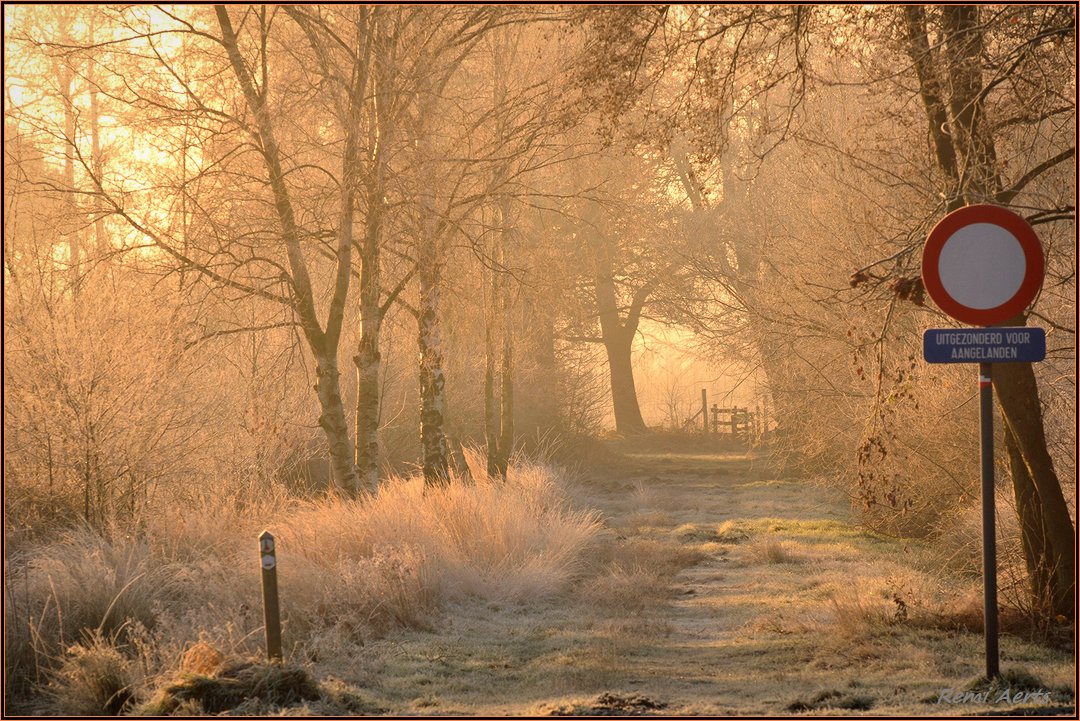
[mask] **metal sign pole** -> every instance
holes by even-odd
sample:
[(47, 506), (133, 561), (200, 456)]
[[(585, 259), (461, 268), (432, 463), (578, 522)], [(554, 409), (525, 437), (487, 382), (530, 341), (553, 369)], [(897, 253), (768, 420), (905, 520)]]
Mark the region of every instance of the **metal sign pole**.
[(998, 620), (996, 563), (995, 500), (993, 433), (993, 405), (991, 363), (979, 363), (981, 480), (984, 594), (984, 629), (987, 679), (999, 677)]

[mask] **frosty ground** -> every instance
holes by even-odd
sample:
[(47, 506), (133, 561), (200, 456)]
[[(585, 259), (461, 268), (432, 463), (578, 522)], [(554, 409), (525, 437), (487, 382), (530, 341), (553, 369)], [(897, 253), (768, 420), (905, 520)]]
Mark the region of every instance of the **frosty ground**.
[[(982, 632), (957, 619), (978, 614), (978, 578), (943, 580), (931, 571), (935, 557), (917, 541), (879, 537), (857, 527), (847, 499), (804, 478), (779, 477), (774, 468), (751, 453), (640, 450), (640, 444), (612, 442), (608, 461), (583, 472), (574, 490), (576, 504), (602, 509), (606, 526), (582, 576), (567, 592), (542, 602), (457, 604), (429, 629), (395, 633), (362, 647), (347, 661), (324, 669), (392, 714), (449, 714), (650, 713), (701, 714), (850, 713), (938, 715), (1019, 708), (988, 697), (988, 704), (940, 702), (943, 692), (968, 689), (984, 669)], [(1074, 669), (1071, 653), (1007, 634), (1001, 640), (1002, 666), (1015, 687), (1042, 686), (1052, 707), (1072, 706)]]

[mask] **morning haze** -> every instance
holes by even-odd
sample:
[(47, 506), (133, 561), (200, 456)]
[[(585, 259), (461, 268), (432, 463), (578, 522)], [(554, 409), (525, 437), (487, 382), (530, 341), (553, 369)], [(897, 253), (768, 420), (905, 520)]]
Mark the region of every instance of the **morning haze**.
[[(4, 5), (4, 311), (5, 711), (33, 715), (635, 715), (1074, 713), (1076, 425), (1075, 7), (1068, 5)], [(1045, 255), (1045, 279), (1034, 303), (1003, 323), (1045, 330), (1045, 361), (993, 364), (997, 570), (1002, 674), (985, 679), (978, 378), (973, 364), (924, 361), (923, 331), (962, 328), (926, 292), (920, 258), (927, 235), (946, 214), (980, 203), (1007, 208), (1033, 227)], [(281, 625), (264, 613), (262, 586), (272, 574)], [(271, 533), (272, 560), (257, 538)]]

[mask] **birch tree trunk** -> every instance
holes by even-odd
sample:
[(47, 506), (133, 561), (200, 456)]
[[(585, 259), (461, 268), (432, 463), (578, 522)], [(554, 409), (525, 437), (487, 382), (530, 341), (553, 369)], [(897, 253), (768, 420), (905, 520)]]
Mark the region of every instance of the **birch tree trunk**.
[(334, 482), (345, 494), (351, 496), (356, 494), (358, 487), (357, 475), (352, 456), (353, 445), (349, 434), (344, 405), (341, 398), (340, 375), (336, 352), (328, 355), (316, 356), (316, 370), (317, 380), (316, 389), (322, 412), (319, 417), (318, 422), (327, 439)]
[[(513, 363), (514, 343), (509, 278), (505, 272), (507, 248), (512, 239), (510, 198), (502, 197), (496, 205), (498, 236), (490, 253), (495, 269), (490, 274), (485, 335), (485, 435), (487, 447), (488, 476), (506, 478), (514, 443), (514, 402)], [(498, 364), (498, 395), (496, 395), (496, 368)]]
[(380, 134), (374, 156), (374, 170), (372, 179), (368, 186), (368, 198), (360, 282), (360, 301), (361, 335), (354, 361), (357, 375), (357, 392), (355, 422), (356, 442), (354, 460), (362, 487), (373, 492), (378, 485), (380, 398), (381, 351), (380, 346), (384, 310), (381, 306), (381, 253), (385, 184), (385, 149), (389, 134)]
[(355, 420), (356, 438), (354, 461), (357, 469), (359, 481), (366, 490), (373, 491), (378, 485), (380, 394), (382, 309), (380, 307), (379, 250), (370, 246), (378, 244), (378, 239), (369, 240), (374, 231), (370, 228), (372, 211), (369, 209), (369, 226), (364, 245), (364, 260), (361, 272), (360, 304), (361, 322), (361, 335), (354, 361), (356, 367), (357, 391)]
[[(358, 124), (347, 124), (342, 166), (340, 223), (336, 247), (336, 270), (325, 330), (318, 318), (309, 270), (300, 243), (300, 235), (281, 160), (281, 154), (267, 102), (268, 87), (257, 88), (240, 52), (236, 35), (225, 7), (217, 4), (215, 11), (223, 37), (222, 41), (254, 122), (256, 135), (264, 161), (288, 261), (293, 294), (293, 307), (316, 363), (317, 384), (315, 388), (321, 409), (319, 423), (327, 439), (335, 481), (341, 491), (350, 496), (355, 495), (359, 483), (353, 462), (353, 449), (340, 392), (340, 375), (337, 358), (351, 269), (352, 232), (356, 175), (358, 171), (356, 133)], [(358, 101), (366, 85), (366, 70), (358, 68), (353, 74), (349, 95), (350, 115), (358, 113)]]
[[(445, 485), (449, 483), (449, 449), (444, 426), (446, 408), (444, 363), (440, 319), (442, 257), (442, 228), (437, 215), (435, 184), (436, 180), (432, 166), (434, 155), (429, 138), (421, 121), (419, 143), (421, 170), (420, 209), (421, 214), (417, 258), (417, 272), (419, 284), (418, 323), (421, 440), (425, 486)], [(420, 112), (421, 120), (430, 118), (434, 103), (429, 102)]]
[[(432, 142), (438, 125), (444, 121), (435, 115), (441, 111), (440, 102), (450, 81), (480, 39), (494, 27), (499, 12), (486, 9), (459, 12), (452, 8), (444, 12), (438, 32), (425, 38), (417, 60), (414, 93), (417, 103), (412, 130), (418, 173), (416, 240), (417, 246), (416, 273), (420, 290), (416, 314), (418, 325), (421, 442), (425, 483), (428, 487), (449, 484), (449, 446), (445, 431), (446, 394), (440, 311), (442, 272), (448, 232), (454, 226), (452, 197), (456, 191), (451, 187), (445, 208), (438, 207), (439, 177), (436, 170), (436, 159), (448, 160)], [(453, 162), (441, 166), (452, 172)]]
[(394, 74), (397, 62), (395, 40), (381, 8), (372, 8), (374, 65), (371, 72), (374, 87), (369, 138), (371, 172), (366, 185), (366, 213), (364, 238), (361, 249), (360, 302), (361, 335), (354, 361), (357, 377), (355, 424), (356, 441), (354, 459), (360, 483), (372, 493), (377, 487), (379, 479), (379, 436), (382, 360), (380, 347), (383, 322), (388, 309), (407, 278), (390, 295), (386, 303), (382, 305), (382, 276), (381, 253), (385, 220), (388, 165), (390, 147), (399, 118), (394, 101)]
[[(444, 428), (445, 412), (445, 380), (439, 311), (441, 296), (441, 262), (434, 233), (428, 232), (421, 240), (418, 257), (418, 273), (419, 279), (418, 338), (420, 357), (419, 375), (421, 408), (420, 416), (424, 479), (427, 486), (446, 485), (449, 481), (448, 446)], [(434, 230), (434, 220), (431, 216), (423, 225), (430, 231)], [(426, 204), (425, 210), (434, 214), (433, 204)]]
[[(510, 292), (511, 279), (506, 270), (506, 260), (511, 254), (508, 247), (511, 240), (511, 200), (506, 191), (510, 169), (509, 161), (498, 164), (492, 178), (498, 197), (494, 204), (495, 224), (498, 229), (490, 254), (493, 269), (490, 275), (490, 290), (485, 333), (485, 432), (487, 444), (487, 465), (489, 477), (506, 478), (514, 437), (513, 368), (513, 343)], [(508, 137), (507, 125), (514, 110), (507, 109), (508, 79), (511, 59), (516, 56), (516, 44), (507, 33), (496, 31), (492, 37), (492, 106), (498, 110), (507, 110), (497, 115), (495, 135), (504, 146)], [(498, 401), (495, 395), (495, 369), (497, 356), (501, 356)], [(501, 348), (496, 348), (496, 335), (501, 335)]]

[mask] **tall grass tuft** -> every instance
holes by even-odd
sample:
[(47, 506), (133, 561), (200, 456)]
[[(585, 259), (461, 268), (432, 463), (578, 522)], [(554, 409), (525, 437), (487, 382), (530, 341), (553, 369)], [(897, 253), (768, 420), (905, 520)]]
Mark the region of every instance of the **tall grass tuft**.
[(136, 687), (135, 665), (101, 634), (95, 633), (83, 644), (75, 645), (68, 649), (59, 666), (51, 675), (48, 691), (55, 713), (76, 716), (113, 716), (121, 714), (134, 698)]
[(281, 562), (282, 585), (304, 590), (306, 608), (362, 610), (374, 625), (417, 625), (440, 602), (475, 597), (506, 602), (545, 596), (562, 590), (578, 568), (581, 553), (601, 527), (597, 513), (567, 508), (555, 475), (544, 466), (513, 465), (506, 480), (488, 478), (479, 467), (472, 471), (472, 484), (456, 482), (442, 488), (425, 488), (422, 478), (396, 479), (384, 484), (376, 496), (362, 501), (330, 500), (311, 504), (289, 517), (281, 527), (282, 549), (292, 549), (296, 561)]

